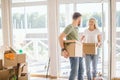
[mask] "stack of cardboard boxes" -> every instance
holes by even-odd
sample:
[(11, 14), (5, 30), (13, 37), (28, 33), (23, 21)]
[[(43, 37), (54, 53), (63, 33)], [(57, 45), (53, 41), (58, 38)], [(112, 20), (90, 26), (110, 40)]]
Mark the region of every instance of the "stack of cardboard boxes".
[(7, 70), (3, 70), (3, 62), (4, 61), (0, 60), (0, 80), (8, 80), (9, 75), (9, 71)]
[(26, 55), (24, 54), (17, 54), (9, 50), (10, 51), (6, 51), (4, 54), (4, 60), (1, 59), (0, 62), (0, 80), (28, 80), (28, 73), (26, 59)]

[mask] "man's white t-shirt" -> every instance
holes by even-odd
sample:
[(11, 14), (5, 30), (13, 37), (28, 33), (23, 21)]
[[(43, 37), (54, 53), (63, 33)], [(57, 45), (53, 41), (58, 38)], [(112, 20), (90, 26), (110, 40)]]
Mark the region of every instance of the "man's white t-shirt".
[(85, 43), (97, 43), (98, 41), (98, 37), (97, 39), (98, 35), (100, 35), (100, 31), (97, 29), (96, 29), (92, 31), (91, 31), (88, 29), (85, 30), (83, 35), (85, 36)]

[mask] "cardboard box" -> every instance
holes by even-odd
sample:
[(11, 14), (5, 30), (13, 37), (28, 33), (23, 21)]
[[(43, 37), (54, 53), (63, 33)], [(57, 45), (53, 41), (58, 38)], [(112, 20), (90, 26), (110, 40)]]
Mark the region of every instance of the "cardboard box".
[(25, 63), (26, 61), (26, 54), (17, 54), (17, 63)]
[(9, 75), (10, 77), (9, 71), (10, 70), (0, 70), (0, 80), (9, 80)]
[(18, 76), (18, 80), (28, 80), (28, 75), (26, 74), (24, 75), (23, 75), (19, 77)]
[(9, 71), (10, 75), (9, 80), (17, 80), (17, 75), (18, 77), (17, 73), (17, 69), (15, 68), (11, 69), (9, 69)]
[(95, 43), (83, 43), (83, 53), (88, 54), (96, 54), (97, 52), (97, 48)]
[(26, 63), (21, 63), (23, 64), (19, 64), (18, 71), (18, 77), (19, 77), (23, 74), (29, 73), (28, 72), (28, 68)]
[(65, 43), (65, 47), (69, 54), (69, 57), (83, 57), (82, 46), (83, 45), (79, 42), (75, 40), (67, 40), (63, 43)]
[(26, 63), (23, 67), (22, 72), (23, 73), (28, 73), (28, 67)]
[(0, 60), (0, 70), (4, 69), (3, 68), (3, 64), (1, 58)]
[[(10, 68), (16, 66), (17, 66), (17, 57), (16, 53), (13, 53), (15, 57), (13, 58), (15, 59), (9, 59), (5, 57), (5, 54), (7, 54), (6, 52), (4, 55), (4, 67), (6, 68)], [(9, 53), (8, 52), (8, 54), (9, 54)]]

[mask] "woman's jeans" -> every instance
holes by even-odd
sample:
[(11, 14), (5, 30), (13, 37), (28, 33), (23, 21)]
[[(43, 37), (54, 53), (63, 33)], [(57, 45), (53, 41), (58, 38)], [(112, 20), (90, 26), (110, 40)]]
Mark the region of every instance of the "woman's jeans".
[(84, 80), (83, 77), (84, 72), (83, 63), (83, 58), (81, 57), (70, 57), (70, 61), (71, 69), (69, 80), (75, 80), (77, 76), (78, 80)]
[[(95, 78), (96, 77), (96, 73), (97, 73), (97, 62), (98, 62), (98, 55), (87, 55), (85, 56), (85, 63), (86, 63), (86, 73), (87, 73), (87, 78), (88, 78), (88, 80), (92, 80), (92, 78)], [(91, 75), (91, 63), (92, 63), (92, 75)], [(92, 77), (91, 77), (92, 76)]]

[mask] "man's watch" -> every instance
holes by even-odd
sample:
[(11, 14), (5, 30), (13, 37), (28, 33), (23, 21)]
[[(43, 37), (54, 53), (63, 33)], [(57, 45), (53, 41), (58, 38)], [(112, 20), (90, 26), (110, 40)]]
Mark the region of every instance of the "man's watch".
[(67, 49), (63, 48), (60, 50), (63, 51)]

